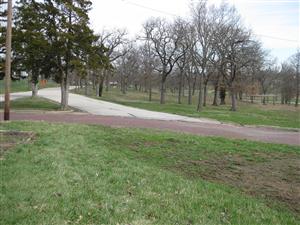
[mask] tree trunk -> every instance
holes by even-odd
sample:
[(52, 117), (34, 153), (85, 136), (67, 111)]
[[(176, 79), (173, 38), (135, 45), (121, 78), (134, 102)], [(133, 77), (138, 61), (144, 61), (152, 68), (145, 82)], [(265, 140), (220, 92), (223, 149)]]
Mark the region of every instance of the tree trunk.
[(181, 72), (179, 76), (180, 76), (179, 79), (178, 94), (178, 104), (181, 104), (182, 91), (183, 81), (183, 73)]
[(121, 92), (124, 94), (126, 94), (126, 79), (124, 75), (122, 75), (121, 78)]
[(235, 90), (232, 88), (231, 91), (231, 102), (232, 106), (231, 107), (231, 111), (237, 111), (237, 102)]
[(192, 86), (189, 81), (188, 86), (188, 105), (191, 105), (192, 103)]
[(148, 90), (147, 85), (147, 79), (148, 81), (147, 76), (144, 76), (144, 91), (146, 94)]
[(184, 76), (182, 76), (182, 88), (181, 89), (182, 97), (185, 97), (185, 83)]
[(106, 85), (105, 89), (107, 93), (109, 90), (109, 81), (110, 81), (109, 77), (110, 79), (109, 74), (110, 73), (106, 72), (106, 76), (104, 77), (106, 77), (105, 81)]
[(239, 100), (243, 101), (241, 100), (243, 100), (243, 92), (241, 91), (239, 91)]
[(149, 101), (152, 101), (152, 84), (150, 79), (149, 84)]
[(204, 86), (203, 99), (203, 106), (205, 107), (206, 106), (207, 96), (207, 82), (204, 82)]
[(104, 82), (104, 77), (101, 77), (100, 79), (98, 92), (99, 94), (98, 98), (99, 97), (102, 97), (103, 93), (103, 88), (104, 84), (103, 86)]
[(86, 77), (85, 80), (85, 95), (88, 95), (88, 81)]
[(68, 77), (67, 73), (63, 79), (62, 78), (61, 87), (61, 108), (62, 110), (66, 110), (68, 106), (69, 89)]
[(123, 81), (122, 92), (124, 94), (126, 94), (126, 85), (125, 80)]
[(32, 97), (33, 97), (37, 96), (38, 92), (38, 84), (36, 82), (32, 82), (31, 85), (32, 93)]
[(226, 104), (225, 100), (226, 96), (226, 89), (223, 87), (220, 88), (220, 94), (219, 92), (220, 96), (220, 105), (225, 105)]
[(80, 79), (80, 88), (82, 89), (83, 88), (82, 79), (81, 77)]
[(198, 112), (202, 111), (202, 104), (203, 106), (202, 99), (202, 90), (203, 92), (202, 87), (202, 76), (201, 74), (199, 81), (199, 90), (198, 101), (197, 110)]
[(35, 70), (33, 70), (32, 73), (31, 79), (31, 83), (32, 97), (33, 97), (37, 96), (38, 92), (38, 88), (39, 76), (37, 71)]
[(266, 99), (265, 94), (266, 96), (267, 91), (263, 90), (263, 96), (264, 94), (262, 101), (263, 104), (266, 105)]
[(161, 89), (160, 92), (161, 90), (160, 97), (160, 104), (165, 104), (165, 90), (166, 92), (165, 87), (166, 76), (164, 75), (162, 75), (161, 85)]
[(195, 76), (193, 84), (192, 95), (194, 96), (195, 95), (195, 91), (196, 87), (197, 76)]
[(213, 104), (211, 105), (215, 106), (218, 106), (218, 99), (217, 101), (218, 97), (218, 84), (215, 84), (214, 89), (214, 95)]
[(96, 84), (96, 96), (99, 97), (99, 86), (100, 86), (98, 82)]
[(97, 85), (96, 76), (93, 75), (92, 78), (93, 76), (92, 82), (92, 86), (93, 90), (95, 90)]

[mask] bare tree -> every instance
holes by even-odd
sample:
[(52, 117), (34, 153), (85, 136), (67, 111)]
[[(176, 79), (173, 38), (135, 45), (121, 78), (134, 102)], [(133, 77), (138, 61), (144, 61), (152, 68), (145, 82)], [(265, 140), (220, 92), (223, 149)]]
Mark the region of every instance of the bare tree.
[(152, 101), (152, 87), (153, 77), (155, 69), (156, 66), (157, 68), (157, 61), (155, 57), (154, 58), (155, 53), (152, 51), (151, 46), (148, 40), (145, 40), (142, 46), (140, 46), (139, 53), (140, 51), (141, 63), (141, 70), (143, 74), (144, 84), (145, 92), (147, 92), (148, 90), (149, 98), (148, 96), (149, 101)]
[(300, 68), (299, 69), (300, 65), (300, 50), (298, 49), (297, 53), (292, 56), (291, 55), (290, 62), (291, 60), (291, 65), (295, 68), (296, 80), (296, 92), (295, 107), (297, 107), (299, 103), (299, 94), (300, 90), (298, 89), (300, 89), (299, 84), (300, 86), (300, 70), (299, 72)]
[[(105, 56), (109, 58), (110, 64), (114, 65), (115, 61), (119, 58), (123, 56), (128, 52), (124, 50), (124, 45), (125, 45), (129, 42), (126, 38), (127, 33), (126, 30), (117, 29), (115, 30), (103, 30), (101, 34), (100, 33), (99, 44), (104, 46), (109, 50), (105, 52)], [(108, 89), (109, 77), (108, 79), (109, 74), (109, 70), (105, 69), (103, 69), (98, 72), (96, 79), (97, 88), (96, 91), (97, 96), (101, 97), (103, 92), (103, 88), (105, 79), (107, 80), (106, 86)]]
[[(266, 60), (264, 64), (260, 70), (256, 75), (256, 79), (259, 83), (261, 88), (262, 94), (265, 95), (267, 94), (270, 88), (274, 83), (275, 79), (277, 76), (278, 72), (279, 72), (277, 67), (275, 65), (275, 59), (269, 59), (271, 60)], [(263, 100), (263, 104), (266, 104), (266, 99), (264, 95)]]
[(281, 65), (281, 69), (279, 75), (279, 85), (281, 96), (281, 103), (284, 104), (290, 104), (292, 99), (295, 95), (295, 75), (294, 77), (295, 72), (293, 67), (290, 63), (286, 62), (285, 62)]
[(145, 35), (147, 40), (151, 41), (151, 46), (156, 54), (154, 55), (160, 60), (160, 66), (156, 70), (160, 72), (161, 78), (160, 93), (161, 91), (160, 101), (161, 105), (165, 103), (166, 81), (167, 77), (172, 71), (175, 64), (182, 56), (182, 53), (178, 53), (179, 43), (182, 37), (176, 32), (174, 32), (174, 25), (169, 23), (163, 19), (158, 18), (156, 19), (151, 19), (145, 23), (144, 28)]
[(207, 86), (209, 78), (212, 73), (211, 66), (209, 65), (215, 56), (216, 52), (215, 49), (215, 34), (216, 36), (215, 27), (216, 29), (215, 22), (215, 15), (214, 8), (209, 8), (206, 3), (206, 1), (201, 1), (192, 9), (193, 21), (195, 28), (195, 33), (196, 43), (194, 46), (194, 59), (195, 67), (199, 75), (199, 95), (198, 99), (197, 112), (202, 110), (203, 101), (202, 96), (203, 92), (202, 87), (204, 81), (204, 94), (205, 98), (204, 105), (206, 104), (206, 94)]
[(134, 83), (134, 79), (135, 80), (137, 75), (140, 74), (140, 69), (141, 61), (139, 57), (139, 53), (137, 48), (138, 47), (131, 45), (122, 51), (126, 51), (126, 54), (122, 57), (118, 58), (117, 63), (118, 63), (117, 68), (120, 80), (122, 94), (126, 94), (128, 87), (129, 83)]
[(218, 53), (222, 60), (221, 67), (220, 71), (222, 72), (224, 80), (229, 89), (231, 96), (231, 110), (236, 112), (237, 108), (236, 91), (237, 82), (236, 82), (238, 78), (241, 74), (244, 68), (249, 65), (251, 61), (255, 58), (257, 43), (251, 40), (251, 33), (244, 28), (241, 23), (240, 18), (236, 11), (235, 7), (230, 7), (226, 4), (223, 4), (220, 9), (220, 15), (222, 15), (219, 21), (218, 36)]
[[(181, 98), (184, 92), (183, 86), (184, 82), (184, 78), (186, 77), (187, 71), (187, 66), (189, 58), (189, 52), (193, 45), (193, 43), (191, 40), (191, 25), (186, 21), (180, 18), (178, 18), (175, 22), (175, 32), (179, 34), (177, 35), (185, 38), (181, 38), (178, 44), (178, 54), (183, 56), (176, 62), (176, 64), (179, 70), (178, 76), (179, 74), (178, 91), (178, 103), (181, 104)], [(188, 82), (188, 86), (190, 84), (189, 80)]]

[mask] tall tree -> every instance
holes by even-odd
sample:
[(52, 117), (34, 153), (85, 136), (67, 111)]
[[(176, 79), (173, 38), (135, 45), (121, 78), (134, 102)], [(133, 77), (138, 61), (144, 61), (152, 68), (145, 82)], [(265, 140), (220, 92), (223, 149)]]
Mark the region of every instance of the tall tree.
[(161, 76), (160, 99), (160, 103), (163, 104), (165, 103), (166, 81), (167, 77), (172, 71), (176, 62), (184, 55), (178, 52), (179, 44), (180, 41), (183, 37), (176, 32), (174, 32), (174, 26), (163, 19), (157, 18), (155, 19), (150, 19), (145, 23), (144, 28), (145, 38), (151, 42), (151, 46), (156, 55), (160, 62), (160, 67), (156, 68), (159, 72)]
[(41, 15), (42, 3), (34, 0), (22, 0), (17, 3), (16, 11), (15, 24), (15, 30), (13, 38), (14, 56), (14, 61), (17, 66), (23, 71), (27, 71), (30, 75), (32, 86), (32, 96), (37, 95), (39, 76), (42, 76), (47, 79), (50, 75), (48, 68), (49, 62), (47, 61), (50, 48), (51, 47), (45, 36), (44, 29), (44, 23)]
[(257, 43), (251, 40), (251, 33), (243, 27), (240, 17), (236, 11), (235, 7), (231, 7), (227, 4), (221, 5), (219, 13), (218, 32), (216, 36), (218, 38), (217, 42), (218, 42), (217, 48), (218, 56), (222, 61), (220, 68), (220, 72), (222, 73), (226, 86), (229, 88), (231, 96), (231, 110), (236, 112), (237, 108), (237, 101), (236, 94), (237, 82), (238, 78), (241, 74), (243, 69), (253, 60), (253, 56), (256, 52)]
[(292, 56), (290, 60), (292, 65), (295, 69), (296, 81), (296, 93), (295, 106), (296, 108), (299, 104), (299, 100), (300, 86), (300, 50), (298, 49), (297, 53), (296, 53)]
[(109, 60), (110, 67), (105, 67), (97, 73), (97, 78), (96, 76), (97, 84), (97, 90), (96, 92), (97, 96), (101, 97), (102, 96), (104, 81), (106, 78), (106, 87), (108, 90), (109, 82), (109, 73), (118, 59), (126, 55), (127, 51), (126, 45), (128, 44), (128, 40), (126, 38), (127, 33), (126, 30), (118, 29), (115, 30), (103, 30), (99, 35), (99, 37), (98, 44), (103, 46), (107, 49), (104, 53), (103, 51), (105, 57)]
[(139, 50), (141, 59), (141, 70), (143, 74), (144, 84), (145, 92), (149, 91), (148, 92), (148, 100), (151, 101), (152, 101), (152, 89), (153, 77), (155, 69), (157, 62), (156, 58), (154, 56), (155, 53), (152, 50), (150, 44), (148, 40), (145, 40)]
[(51, 52), (55, 67), (52, 69), (56, 71), (56, 79), (61, 85), (61, 106), (64, 110), (68, 105), (69, 79), (73, 68), (72, 61), (76, 60), (77, 56), (76, 52), (82, 51), (85, 52), (89, 51), (88, 43), (90, 43), (93, 33), (89, 27), (89, 20), (88, 13), (91, 8), (91, 1), (87, 0), (67, 0), (63, 1), (59, 0), (45, 0), (42, 11), (44, 21), (46, 38), (51, 45), (52, 50)]
[[(194, 55), (195, 67), (200, 77), (199, 88), (199, 95), (198, 100), (197, 111), (201, 111), (202, 105), (206, 106), (207, 85), (212, 72), (210, 64), (216, 54), (215, 45), (215, 34), (216, 36), (215, 27), (215, 9), (211, 7), (211, 8), (208, 7), (206, 1), (201, 1), (194, 7), (192, 12), (193, 18), (193, 22), (195, 26), (195, 33), (196, 43), (194, 49)], [(204, 83), (204, 90), (201, 89)], [(203, 99), (203, 90), (204, 92), (204, 102)]]
[(193, 43), (190, 40), (189, 35), (191, 32), (191, 25), (186, 21), (180, 18), (178, 18), (175, 22), (174, 27), (175, 25), (175, 32), (176, 32), (178, 36), (184, 37), (185, 38), (181, 38), (178, 44), (178, 55), (182, 55), (176, 63), (177, 66), (179, 70), (178, 76), (179, 74), (178, 91), (178, 103), (181, 104), (181, 100), (182, 94), (184, 92), (183, 85), (185, 76), (186, 78), (188, 59), (189, 54), (188, 56), (189, 51), (192, 47)]

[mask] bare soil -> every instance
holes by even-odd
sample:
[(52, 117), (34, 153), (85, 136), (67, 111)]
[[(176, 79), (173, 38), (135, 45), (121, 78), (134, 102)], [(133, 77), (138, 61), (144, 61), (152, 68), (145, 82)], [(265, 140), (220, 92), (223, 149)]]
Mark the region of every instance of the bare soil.
[(33, 132), (12, 131), (6, 131), (0, 130), (0, 160), (3, 160), (4, 155), (7, 151), (20, 144), (22, 144), (30, 142), (34, 137), (35, 136)]
[(255, 152), (251, 155), (227, 154), (220, 156), (216, 155), (205, 160), (192, 160), (179, 163), (171, 169), (181, 173), (187, 176), (195, 178), (198, 177), (214, 182), (225, 184), (240, 189), (246, 193), (256, 197), (278, 201), (285, 205), (298, 215), (300, 215), (300, 159), (299, 155), (291, 153), (267, 153)]

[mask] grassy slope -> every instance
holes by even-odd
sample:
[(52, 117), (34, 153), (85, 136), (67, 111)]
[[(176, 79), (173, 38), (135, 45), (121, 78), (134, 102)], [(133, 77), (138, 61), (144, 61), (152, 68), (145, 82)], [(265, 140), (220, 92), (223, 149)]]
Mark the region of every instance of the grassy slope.
[[(43, 98), (37, 97), (31, 98), (33, 97), (29, 97), (25, 98), (18, 99), (11, 101), (11, 109), (14, 110), (48, 110), (60, 110), (60, 105), (56, 103)], [(0, 102), (0, 108), (3, 108), (3, 102)]]
[[(193, 136), (132, 129), (113, 129), (96, 126), (74, 125), (62, 125), (33, 122), (13, 122), (0, 124), (0, 129), (23, 130), (33, 131), (38, 134), (34, 143), (17, 147), (6, 155), (0, 164), (1, 182), (0, 209), (0, 224), (113, 224), (203, 224), (207, 225), (226, 224), (285, 224), (299, 224), (299, 219), (286, 209), (275, 204), (270, 208), (261, 200), (247, 196), (236, 189), (224, 185), (211, 183), (200, 179), (191, 179), (167, 169), (171, 163), (184, 157), (199, 158), (205, 152), (211, 152), (217, 154), (236, 152), (247, 154), (254, 150), (264, 152), (292, 152), (299, 155), (299, 148), (281, 145), (276, 145), (242, 141), (230, 141), (220, 138), (197, 137)], [(153, 147), (150, 142), (158, 142), (159, 146)], [(135, 152), (129, 149), (136, 145)], [(172, 154), (179, 157), (172, 158)]]
[(187, 105), (186, 96), (183, 100), (183, 104), (177, 104), (177, 97), (169, 95), (167, 97), (167, 103), (164, 105), (159, 104), (159, 97), (158, 93), (153, 93), (153, 101), (149, 102), (146, 93), (130, 91), (125, 95), (121, 94), (119, 90), (114, 89), (104, 93), (104, 96), (100, 99), (130, 106), (151, 110), (195, 117), (204, 117), (226, 122), (232, 122), (244, 125), (264, 125), (285, 127), (300, 128), (300, 110), (292, 106), (276, 106), (268, 105), (266, 106), (254, 104), (248, 104), (239, 102), (238, 107), (238, 112), (232, 112), (229, 105), (215, 107), (209, 102), (202, 112), (196, 112), (196, 106), (197, 96), (194, 96), (193, 101), (193, 105)]
[[(11, 92), (17, 92), (30, 91), (31, 89), (28, 85), (28, 80), (26, 79), (22, 79), (24, 80), (16, 81), (12, 81), (11, 84)], [(48, 81), (45, 87), (46, 88), (52, 87), (56, 87), (59, 85), (52, 81)], [(5, 90), (4, 89), (4, 80), (0, 80), (0, 94), (3, 94)]]

